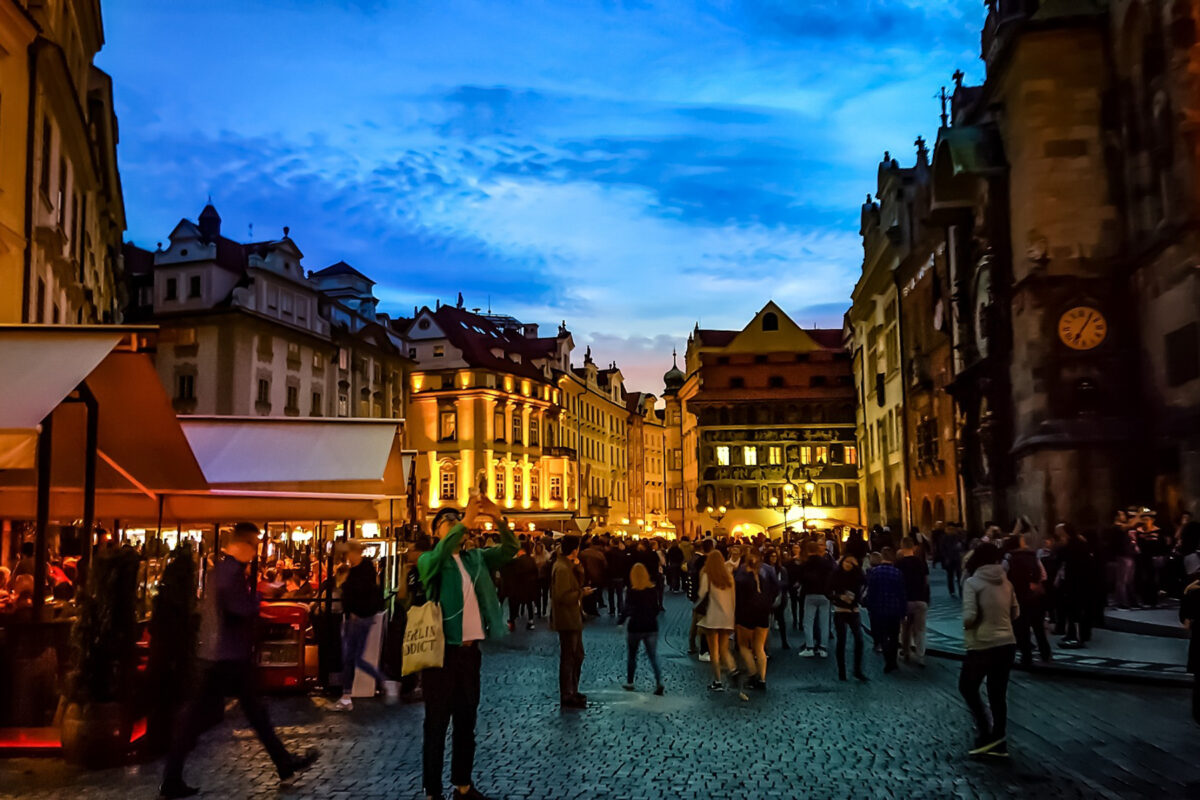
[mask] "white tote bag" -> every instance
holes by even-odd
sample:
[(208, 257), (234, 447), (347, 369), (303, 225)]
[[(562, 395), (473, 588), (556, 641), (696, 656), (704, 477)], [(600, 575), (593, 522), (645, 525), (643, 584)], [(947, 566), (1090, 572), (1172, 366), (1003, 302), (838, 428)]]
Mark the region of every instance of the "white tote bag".
[(443, 666), (445, 641), (444, 637), (442, 612), (439, 604), (432, 601), (409, 609), (404, 636), (402, 659), (402, 675), (408, 675), (424, 669)]

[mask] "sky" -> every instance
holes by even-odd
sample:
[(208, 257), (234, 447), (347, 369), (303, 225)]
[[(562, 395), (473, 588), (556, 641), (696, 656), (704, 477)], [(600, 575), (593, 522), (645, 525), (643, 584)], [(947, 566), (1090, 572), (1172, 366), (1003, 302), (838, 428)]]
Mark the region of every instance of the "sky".
[(552, 328), (565, 319), (581, 354), (589, 344), (598, 363), (618, 362), (630, 391), (661, 392), (661, 376), (694, 327), (740, 329), (772, 298), (802, 326), (839, 327), (862, 262), (859, 214), (885, 150), (911, 166), (916, 136), (936, 139), (939, 89), (961, 67), (973, 83), (982, 73), (978, 54), (984, 4), (974, 0), (218, 0), (104, 0), (105, 44), (96, 64), (113, 75), (121, 134), (118, 151), (131, 241), (152, 249), (184, 217), (195, 220), (210, 194), (229, 237), (243, 241), (279, 238), (287, 225), (310, 270), (345, 260), (375, 280), (381, 310), (396, 316), (464, 294), (465, 304)]

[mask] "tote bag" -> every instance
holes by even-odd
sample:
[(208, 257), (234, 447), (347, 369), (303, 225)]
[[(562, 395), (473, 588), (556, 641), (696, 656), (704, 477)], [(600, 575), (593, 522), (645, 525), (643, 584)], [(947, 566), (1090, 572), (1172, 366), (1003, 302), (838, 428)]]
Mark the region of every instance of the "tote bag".
[(402, 675), (408, 675), (421, 670), (431, 668), (439, 668), (443, 666), (445, 643), (442, 612), (439, 603), (428, 602), (409, 610), (404, 636), (402, 660)]

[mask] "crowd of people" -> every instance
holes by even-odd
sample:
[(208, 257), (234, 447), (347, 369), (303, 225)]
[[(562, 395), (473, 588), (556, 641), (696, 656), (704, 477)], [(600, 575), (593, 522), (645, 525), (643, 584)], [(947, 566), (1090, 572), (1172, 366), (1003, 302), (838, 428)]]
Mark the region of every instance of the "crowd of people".
[[(768, 689), (768, 661), (794, 649), (801, 658), (824, 659), (834, 650), (838, 679), (866, 682), (864, 633), (868, 633), (886, 676), (906, 665), (925, 667), (931, 567), (945, 570), (948, 592), (961, 598), (965, 654), (958, 686), (977, 729), (969, 753), (983, 757), (1007, 757), (1007, 688), (1013, 663), (1054, 657), (1047, 633), (1056, 630), (1062, 647), (1084, 646), (1107, 606), (1155, 606), (1168, 596), (1181, 597), (1180, 617), (1186, 626), (1200, 623), (1200, 525), (1186, 519), (1169, 533), (1159, 529), (1151, 512), (1119, 513), (1111, 529), (1080, 533), (1065, 523), (1043, 538), (1023, 519), (1007, 534), (991, 524), (970, 540), (953, 525), (896, 537), (889, 529), (787, 532), (782, 540), (705, 535), (697, 541), (598, 535), (517, 536), (505, 523), (502, 510), (485, 497), (474, 497), (464, 512), (445, 508), (433, 519), (433, 536), (418, 536), (404, 558), (405, 608), (436, 600), (443, 620), (444, 662), (397, 683), (395, 666), (380, 669), (362, 657), (366, 633), (383, 604), (376, 568), (353, 544), (334, 576), (342, 613), (343, 697), (330, 708), (351, 711), (350, 689), (358, 671), (366, 672), (392, 702), (399, 686), (424, 703), (423, 784), (428, 797), (441, 797), (447, 733), (452, 730), (450, 772), (454, 797), (484, 798), (473, 782), (476, 719), (481, 693), (482, 641), (546, 623), (559, 639), (558, 702), (567, 713), (589, 708), (583, 691), (586, 624), (605, 615), (623, 629), (628, 651), (624, 676), (608, 676), (628, 691), (637, 691), (637, 669), (644, 652), (657, 696), (668, 689), (658, 654), (659, 621), (667, 594), (684, 595), (692, 605), (687, 652), (708, 665), (707, 690), (714, 695), (731, 689), (743, 703)], [(292, 755), (281, 749), (257, 700), (245, 696), (244, 662), (215, 671), (204, 692), (237, 694), (283, 776), (306, 767), (317, 754)], [(164, 782), (164, 796), (182, 797), (192, 790), (182, 782), (182, 759), (195, 736), (186, 720)], [(228, 610), (214, 624), (230, 629), (240, 659), (245, 648), (235, 612)], [(205, 608), (222, 608), (221, 592), (240, 594), (251, 589), (235, 581), (209, 588), (216, 597)], [(281, 565), (257, 589), (303, 582)], [(1188, 669), (1200, 669), (1200, 649), (1193, 639)], [(229, 582), (233, 567), (209, 576)], [(1196, 691), (1193, 711), (1200, 722), (1200, 691)]]

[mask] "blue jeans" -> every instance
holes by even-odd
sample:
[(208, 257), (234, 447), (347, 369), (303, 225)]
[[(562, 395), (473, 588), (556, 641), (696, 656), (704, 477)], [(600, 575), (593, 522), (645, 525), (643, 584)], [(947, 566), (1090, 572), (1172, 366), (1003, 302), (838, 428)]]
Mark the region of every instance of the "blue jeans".
[(661, 672), (657, 658), (657, 632), (641, 633), (631, 633), (627, 633), (627, 683), (633, 684), (639, 643), (643, 643), (650, 662), (655, 676), (656, 685), (662, 685)]
[(356, 668), (372, 676), (378, 683), (382, 683), (385, 679), (378, 669), (363, 659), (363, 655), (369, 634), (374, 624), (374, 617), (362, 618), (350, 614), (345, 618), (342, 634), (342, 651), (343, 671), (342, 690), (344, 695), (349, 696), (352, 690)]

